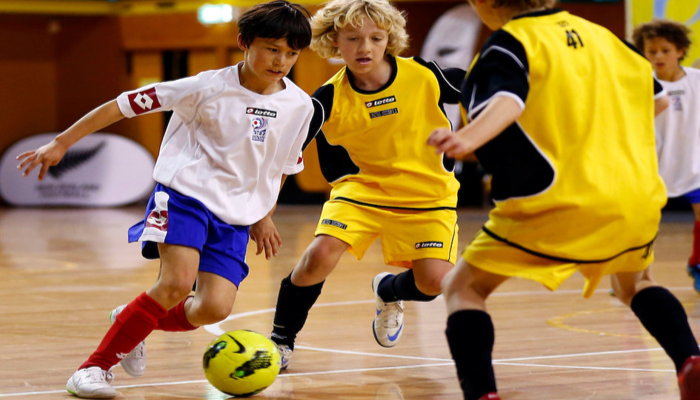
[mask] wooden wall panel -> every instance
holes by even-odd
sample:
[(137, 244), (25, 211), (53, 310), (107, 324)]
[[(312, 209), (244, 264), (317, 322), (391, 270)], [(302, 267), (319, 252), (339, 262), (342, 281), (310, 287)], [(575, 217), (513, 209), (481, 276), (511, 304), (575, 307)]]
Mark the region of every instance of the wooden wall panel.
[[(57, 36), (57, 50), (56, 59), (57, 71), (56, 80), (57, 90), (56, 97), (58, 112), (57, 129), (61, 131), (67, 128), (91, 110), (104, 103), (114, 99), (122, 92), (129, 88), (126, 54), (121, 50), (118, 17), (63, 17), (59, 20), (61, 28)], [(132, 134), (134, 125), (128, 121), (107, 128), (102, 131), (122, 134), (133, 139), (138, 139)]]
[(48, 32), (48, 26), (51, 19), (44, 16), (18, 16), (0, 15), (0, 78), (0, 140), (0, 154), (18, 140), (34, 134), (54, 131), (56, 127), (57, 113), (56, 90), (55, 36)]
[[(136, 88), (163, 81), (162, 53), (157, 51), (143, 51), (133, 53), (132, 58), (132, 69), (130, 78), (131, 88)], [(155, 114), (143, 115), (134, 118), (130, 121), (133, 125), (131, 132), (135, 140), (143, 145), (152, 155), (157, 156), (165, 129), (164, 119), (162, 113), (153, 113)]]
[(187, 72), (189, 76), (193, 76), (201, 72), (218, 68), (219, 63), (216, 50), (211, 49), (198, 49), (189, 51), (188, 60), (188, 70)]

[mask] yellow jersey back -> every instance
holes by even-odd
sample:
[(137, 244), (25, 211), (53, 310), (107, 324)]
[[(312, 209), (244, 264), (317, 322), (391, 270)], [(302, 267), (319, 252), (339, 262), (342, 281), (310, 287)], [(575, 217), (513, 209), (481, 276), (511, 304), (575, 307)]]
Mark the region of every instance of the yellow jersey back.
[(553, 259), (580, 262), (597, 262), (613, 258), (629, 250), (651, 245), (657, 233), (662, 208), (666, 200), (665, 188), (658, 172), (654, 130), (654, 98), (662, 94), (660, 85), (654, 81), (650, 62), (603, 27), (557, 9), (527, 14), (513, 19), (490, 37), (472, 67), (462, 88), (462, 102), (469, 118), (473, 119), (494, 97), (507, 96), (516, 100), (524, 110), (518, 121), (475, 153), (480, 161), (493, 176), (492, 187), (496, 204), (483, 230), (491, 236), (530, 253)]

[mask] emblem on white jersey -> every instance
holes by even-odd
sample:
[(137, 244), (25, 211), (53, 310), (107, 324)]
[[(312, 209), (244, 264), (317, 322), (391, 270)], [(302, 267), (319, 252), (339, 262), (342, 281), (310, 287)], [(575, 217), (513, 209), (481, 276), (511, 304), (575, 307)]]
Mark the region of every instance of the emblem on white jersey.
[(132, 111), (137, 115), (162, 107), (157, 96), (155, 87), (151, 88), (140, 92), (129, 94), (128, 97)]
[(257, 117), (252, 120), (252, 124), (253, 130), (252, 140), (258, 142), (264, 142), (266, 134), (268, 122), (266, 118), (261, 117)]

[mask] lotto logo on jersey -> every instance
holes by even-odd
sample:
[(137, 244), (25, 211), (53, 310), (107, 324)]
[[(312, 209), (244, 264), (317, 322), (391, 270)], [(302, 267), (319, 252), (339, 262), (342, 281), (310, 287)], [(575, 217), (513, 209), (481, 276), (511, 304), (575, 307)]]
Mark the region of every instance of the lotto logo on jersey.
[(443, 242), (431, 241), (429, 242), (424, 242), (416, 243), (415, 246), (416, 249), (433, 248), (443, 248)]
[(137, 115), (162, 107), (157, 96), (155, 86), (149, 89), (141, 92), (131, 94), (127, 95), (132, 109), (136, 115)]
[(246, 114), (260, 116), (265, 117), (276, 118), (278, 112), (274, 111), (268, 110), (249, 107), (246, 110)]
[(252, 140), (258, 142), (265, 142), (266, 130), (268, 123), (267, 119), (260, 117), (256, 117), (258, 118), (254, 118), (252, 122), (253, 132)]
[(366, 107), (367, 108), (371, 108), (379, 106), (396, 102), (396, 98), (395, 96), (392, 96), (368, 102), (365, 103)]

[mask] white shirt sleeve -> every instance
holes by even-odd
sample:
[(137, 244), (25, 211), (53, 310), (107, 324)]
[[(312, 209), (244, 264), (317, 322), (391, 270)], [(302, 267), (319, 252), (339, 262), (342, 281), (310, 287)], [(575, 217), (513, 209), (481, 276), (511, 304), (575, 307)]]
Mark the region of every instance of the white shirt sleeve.
[(188, 120), (188, 114), (193, 114), (195, 106), (198, 102), (198, 94), (204, 87), (209, 85), (207, 78), (207, 72), (205, 72), (193, 77), (189, 77), (173, 81), (163, 82), (146, 86), (135, 90), (122, 93), (117, 98), (117, 103), (121, 112), (125, 117), (130, 118), (140, 115), (166, 111), (174, 111), (182, 116), (184, 120)]
[(307, 114), (304, 123), (302, 124), (300, 132), (297, 133), (297, 137), (295, 141), (283, 171), (284, 175), (296, 175), (304, 169), (302, 150), (303, 145), (307, 137), (314, 111), (313, 107), (309, 107), (307, 110)]

